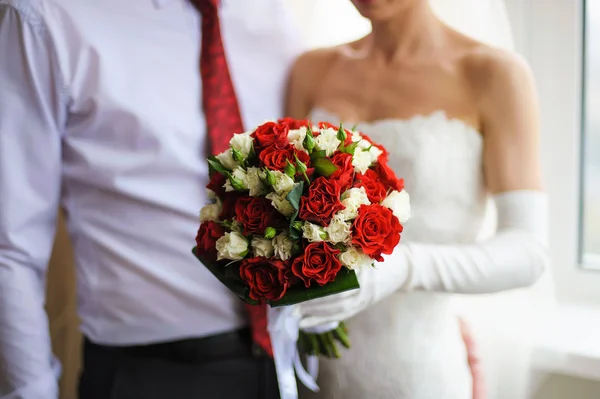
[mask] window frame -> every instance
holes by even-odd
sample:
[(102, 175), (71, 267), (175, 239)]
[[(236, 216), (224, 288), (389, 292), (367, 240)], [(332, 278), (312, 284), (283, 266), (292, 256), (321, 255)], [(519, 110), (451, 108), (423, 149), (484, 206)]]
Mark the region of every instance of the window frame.
[(600, 306), (600, 273), (595, 268), (585, 267), (580, 260), (581, 234), (583, 175), (583, 150), (584, 99), (582, 90), (584, 85), (584, 34), (585, 0), (507, 0), (506, 4), (512, 21), (517, 51), (527, 59), (534, 75), (539, 95), (541, 130), (541, 154), (545, 188), (549, 195), (550, 209), (549, 239), (555, 290), (559, 302)]
[(581, 0), (581, 46), (582, 52), (581, 63), (581, 125), (580, 132), (581, 136), (580, 149), (580, 185), (579, 189), (580, 201), (579, 224), (578, 261), (581, 267), (588, 270), (596, 271), (600, 271), (600, 254), (586, 254), (584, 250), (584, 243), (585, 227), (584, 223), (585, 215), (585, 207), (584, 203), (586, 178), (586, 161), (585, 150), (587, 137), (589, 130), (587, 115), (588, 108), (587, 104), (588, 98), (588, 90), (587, 81), (589, 69), (587, 64), (588, 58), (589, 33), (588, 29), (589, 23), (587, 9), (590, 0)]

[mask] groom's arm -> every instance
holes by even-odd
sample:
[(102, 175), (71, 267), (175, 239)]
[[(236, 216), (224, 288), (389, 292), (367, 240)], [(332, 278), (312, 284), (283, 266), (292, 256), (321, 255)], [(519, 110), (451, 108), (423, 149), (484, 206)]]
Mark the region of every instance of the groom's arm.
[(391, 256), (385, 256), (385, 261), (372, 268), (360, 271), (359, 280), (362, 288), (351, 292), (301, 304), (304, 313), (303, 328), (331, 321), (347, 319), (373, 303), (396, 292), (418, 290), (463, 293), (488, 293), (532, 285), (549, 265), (548, 251), (546, 242), (548, 215), (546, 194), (540, 191), (536, 97), (531, 75), (521, 61), (508, 54), (495, 52), (486, 58), (473, 60), (478, 66), (475, 76), (471, 76), (481, 93), (479, 97), (484, 128), (485, 154), (485, 176), (491, 191), (497, 192), (494, 197), (498, 211), (498, 227), (495, 236), (481, 243), (466, 245), (441, 245), (411, 242), (399, 245)]
[(53, 399), (58, 397), (57, 381), (60, 368), (52, 356), (47, 317), (44, 309), (45, 275), (53, 241), (60, 188), (61, 166), (61, 145), (59, 122), (63, 113), (62, 86), (56, 61), (52, 53), (53, 46), (41, 16), (34, 9), (36, 2), (23, 2), (18, 10), (9, 5), (13, 3), (0, 0), (0, 145), (0, 399)]

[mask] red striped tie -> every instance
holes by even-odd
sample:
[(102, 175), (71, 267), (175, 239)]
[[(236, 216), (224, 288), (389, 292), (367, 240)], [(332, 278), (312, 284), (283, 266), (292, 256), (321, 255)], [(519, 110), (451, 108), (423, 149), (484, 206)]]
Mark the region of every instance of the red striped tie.
[[(200, 68), (203, 90), (202, 97), (203, 107), (210, 144), (210, 152), (215, 155), (229, 148), (229, 141), (233, 133), (243, 133), (243, 125), (233, 83), (230, 76), (222, 40), (218, 12), (218, 0), (191, 0), (193, 5), (200, 11), (202, 18), (202, 45), (200, 61)], [(272, 351), (270, 339), (267, 329), (267, 312), (266, 305), (258, 306), (246, 305), (252, 328), (253, 341), (272, 356)]]

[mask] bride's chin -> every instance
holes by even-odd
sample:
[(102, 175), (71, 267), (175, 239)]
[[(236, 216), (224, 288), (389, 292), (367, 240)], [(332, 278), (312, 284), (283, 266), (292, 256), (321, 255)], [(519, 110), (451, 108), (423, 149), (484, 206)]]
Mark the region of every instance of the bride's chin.
[(351, 0), (356, 8), (362, 16), (374, 22), (379, 22), (392, 19), (405, 8), (425, 2), (429, 0)]

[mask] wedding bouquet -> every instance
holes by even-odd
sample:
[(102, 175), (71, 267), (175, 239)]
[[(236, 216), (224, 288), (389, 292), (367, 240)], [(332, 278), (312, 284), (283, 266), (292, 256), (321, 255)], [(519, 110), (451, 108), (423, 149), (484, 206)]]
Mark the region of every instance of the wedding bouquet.
[[(308, 121), (284, 119), (274, 122), (268, 122), (249, 132), (233, 135), (229, 150), (208, 159), (211, 176), (207, 189), (212, 202), (200, 210), (200, 223), (194, 253), (209, 270), (236, 295), (249, 304), (265, 303), (273, 307), (298, 304), (304, 301), (359, 288), (355, 271), (383, 260), (382, 254), (390, 254), (399, 242), (403, 226), (410, 213), (409, 195), (404, 191), (403, 183), (387, 165), (388, 152), (364, 134), (323, 122), (314, 125)], [(349, 347), (346, 327), (341, 324), (335, 331), (319, 334), (300, 334), (300, 341), (309, 354), (339, 356), (335, 340)]]

